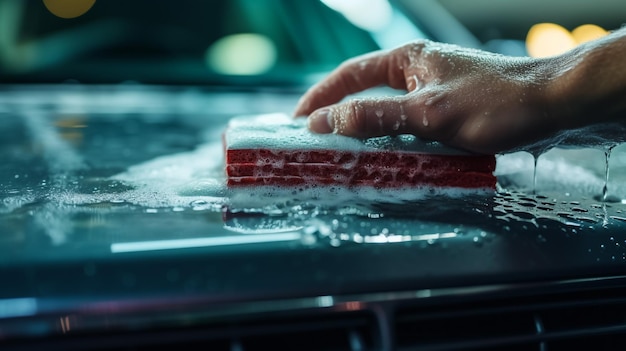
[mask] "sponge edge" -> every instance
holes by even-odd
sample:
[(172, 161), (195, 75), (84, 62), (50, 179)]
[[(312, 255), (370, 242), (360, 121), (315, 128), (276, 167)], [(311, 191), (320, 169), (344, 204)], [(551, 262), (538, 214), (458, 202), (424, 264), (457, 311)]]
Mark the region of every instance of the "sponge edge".
[(283, 114), (262, 115), (237, 117), (231, 120), (223, 136), (223, 140), (226, 164), (227, 184), (232, 187), (276, 185), (274, 186), (328, 185), (388, 188), (413, 187), (446, 187), (494, 189), (497, 181), (493, 173), (495, 167), (495, 156), (471, 154), (465, 151), (451, 148), (440, 143), (423, 141), (411, 135), (389, 136), (366, 139), (357, 139), (334, 134), (314, 134), (307, 130), (305, 118), (292, 118)]

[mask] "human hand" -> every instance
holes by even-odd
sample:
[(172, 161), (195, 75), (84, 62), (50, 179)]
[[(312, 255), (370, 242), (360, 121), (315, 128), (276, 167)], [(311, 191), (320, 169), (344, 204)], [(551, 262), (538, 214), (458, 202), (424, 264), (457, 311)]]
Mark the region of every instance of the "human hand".
[[(362, 138), (386, 135), (413, 134), (421, 138), (440, 141), (446, 144), (479, 153), (494, 153), (508, 150), (544, 137), (560, 128), (558, 114), (550, 100), (549, 83), (551, 76), (545, 67), (550, 66), (550, 59), (536, 59), (504, 56), (483, 51), (428, 41), (416, 41), (387, 52), (381, 51), (357, 57), (345, 62), (302, 96), (295, 111), (296, 116), (309, 115), (309, 129), (319, 133), (335, 133)], [(384, 85), (408, 91), (405, 95), (389, 97), (355, 99), (338, 104), (346, 96), (379, 85)]]

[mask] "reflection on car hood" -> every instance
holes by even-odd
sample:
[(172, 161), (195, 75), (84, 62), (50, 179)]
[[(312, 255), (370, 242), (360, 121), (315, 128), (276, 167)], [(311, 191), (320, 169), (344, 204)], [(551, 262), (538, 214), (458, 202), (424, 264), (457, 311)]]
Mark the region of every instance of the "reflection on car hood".
[[(133, 301), (145, 297), (198, 296), (215, 301), (254, 301), (281, 297), (326, 296), (405, 290), (532, 282), (620, 274), (626, 255), (625, 204), (602, 201), (604, 151), (599, 151), (599, 164), (585, 164), (563, 153), (544, 155), (534, 173), (534, 158), (520, 153), (498, 157), (499, 191), (458, 196), (416, 197), (409, 188), (394, 192), (332, 188), (300, 189), (261, 188), (230, 190), (224, 186), (221, 134), (228, 120), (236, 115), (276, 112), (289, 113), (299, 95), (287, 92), (265, 91), (242, 93), (206, 91), (194, 88), (96, 87), (5, 87), (0, 94), (0, 153), (4, 162), (0, 168), (0, 278), (14, 283), (0, 290), (1, 299), (33, 298), (39, 305), (50, 299), (66, 299), (70, 308), (124, 297)], [(609, 182), (609, 191), (614, 197), (626, 193), (617, 183)], [(615, 149), (615, 161), (623, 156)]]

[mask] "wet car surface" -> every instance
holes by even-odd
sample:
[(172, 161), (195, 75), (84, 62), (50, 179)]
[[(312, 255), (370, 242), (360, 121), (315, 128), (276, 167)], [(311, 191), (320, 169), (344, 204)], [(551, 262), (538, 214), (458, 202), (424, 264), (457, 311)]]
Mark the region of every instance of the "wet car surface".
[[(227, 93), (217, 94), (195, 89), (148, 89), (144, 87), (88, 88), (71, 86), (64, 90), (41, 88), (13, 88), (5, 92), (2, 129), (11, 138), (3, 139), (2, 196), (2, 276), (12, 283), (3, 287), (4, 328), (19, 336), (54, 333), (59, 321), (55, 319), (37, 329), (11, 329), (14, 317), (38, 316), (63, 312), (79, 317), (84, 309), (95, 324), (76, 322), (75, 330), (99, 328), (114, 310), (131, 314), (137, 307), (145, 317), (162, 308), (150, 308), (164, 299), (186, 307), (198, 305), (210, 312), (217, 307), (224, 313), (238, 304), (256, 306), (254, 302), (299, 297), (367, 295), (377, 293), (509, 285), (606, 277), (620, 272), (626, 258), (624, 230), (626, 204), (602, 201), (602, 177), (599, 173), (566, 193), (559, 189), (533, 193), (532, 161), (520, 156), (513, 161), (526, 160), (525, 173), (501, 174), (498, 192), (446, 198), (412, 194), (407, 189), (386, 195), (361, 189), (310, 191), (280, 193), (280, 189), (226, 189), (220, 136), (230, 116), (250, 114), (238, 101), (257, 101), (271, 112), (287, 110), (299, 95), (285, 92)], [(36, 301), (36, 308), (12, 308), (15, 298)], [(218, 113), (207, 113), (208, 107), (228, 99), (232, 103)], [(91, 106), (95, 93), (107, 106)], [(127, 321), (120, 319), (113, 327), (123, 329)], [(101, 304), (114, 308), (94, 313)], [(171, 111), (156, 101), (167, 101)], [(138, 317), (145, 326), (153, 324)], [(539, 185), (551, 180), (539, 178)]]
[[(289, 114), (303, 90), (301, 85), (217, 89), (191, 85), (169, 86), (133, 82), (111, 85), (91, 85), (72, 82), (48, 85), (6, 84), (0, 88), (0, 229), (0, 339), (8, 349), (115, 349), (178, 345), (234, 350), (282, 344), (288, 349), (434, 349), (521, 346), (536, 349), (552, 339), (555, 350), (577, 341), (576, 330), (587, 336), (610, 334), (620, 343), (623, 324), (606, 310), (621, 311), (626, 257), (626, 212), (622, 146), (607, 147), (551, 150), (537, 159), (523, 153), (498, 156), (498, 188), (493, 192), (444, 197), (407, 189), (380, 191), (376, 189), (276, 189), (272, 188), (234, 189), (226, 188), (221, 136), (229, 120), (236, 116), (279, 112)], [(587, 313), (597, 307), (606, 316), (565, 328), (557, 314)]]

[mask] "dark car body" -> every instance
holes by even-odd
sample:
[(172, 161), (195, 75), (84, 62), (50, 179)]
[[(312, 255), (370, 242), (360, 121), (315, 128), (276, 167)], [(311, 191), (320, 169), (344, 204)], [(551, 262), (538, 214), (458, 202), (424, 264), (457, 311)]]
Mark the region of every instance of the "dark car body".
[[(69, 21), (52, 16), (40, 1), (2, 1), (0, 9), (17, 15), (9, 45), (5, 39), (0, 96), (0, 350), (143, 350), (166, 347), (193, 350), (404, 350), (491, 349), (556, 350), (581, 348), (622, 349), (626, 341), (626, 220), (619, 146), (612, 152), (612, 177), (607, 181), (604, 167), (610, 160), (608, 149), (545, 153), (538, 161), (529, 155), (498, 155), (498, 190), (463, 196), (414, 197), (411, 188), (393, 194), (356, 189), (318, 194), (225, 189), (221, 135), (231, 118), (242, 115), (291, 112), (298, 98), (311, 83), (348, 57), (397, 44), (406, 35), (480, 46), (482, 42), (437, 1), (392, 2), (392, 26), (374, 30), (360, 29), (319, 1), (99, 1), (83, 16)], [(211, 67), (206, 49), (223, 36), (252, 32), (272, 38), (278, 50), (274, 66), (255, 74), (226, 74)], [(370, 94), (397, 94), (380, 88)]]

